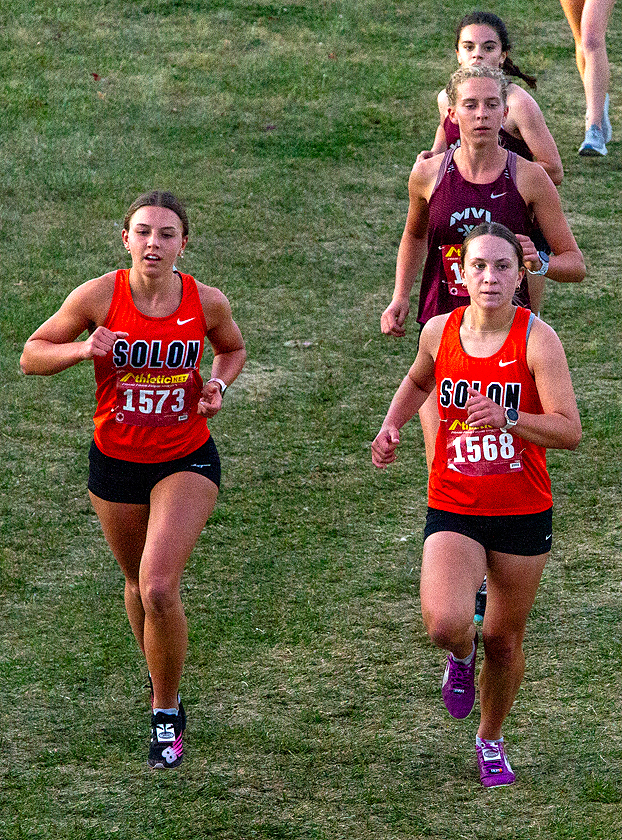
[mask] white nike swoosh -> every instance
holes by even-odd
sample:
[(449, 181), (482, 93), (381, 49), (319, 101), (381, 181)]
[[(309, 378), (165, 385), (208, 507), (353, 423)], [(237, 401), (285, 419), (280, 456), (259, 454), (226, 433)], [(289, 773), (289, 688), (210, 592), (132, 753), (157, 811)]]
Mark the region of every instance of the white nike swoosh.
[(499, 362), (499, 366), (502, 367), (503, 367), (507, 366), (516, 362), (516, 360), (513, 360), (505, 362), (500, 360)]
[(495, 199), (501, 197), (505, 195), (507, 191), (497, 194), (491, 193), (490, 197), (491, 199)]
[(180, 325), (180, 326), (190, 322), (190, 321), (194, 320), (194, 317), (193, 317), (186, 319), (182, 320), (178, 318), (177, 320), (177, 324)]

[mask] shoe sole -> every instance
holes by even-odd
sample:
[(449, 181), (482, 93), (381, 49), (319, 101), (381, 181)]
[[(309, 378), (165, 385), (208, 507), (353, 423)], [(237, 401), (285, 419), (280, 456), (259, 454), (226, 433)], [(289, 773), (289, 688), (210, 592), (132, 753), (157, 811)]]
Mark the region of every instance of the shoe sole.
[(580, 149), (578, 153), (580, 156), (591, 157), (603, 157), (607, 155), (607, 150), (601, 152), (596, 149), (592, 147), (585, 147)]
[(503, 787), (510, 786), (514, 784), (516, 780), (509, 782), (505, 782), (493, 784), (485, 784), (481, 782), (482, 787), (488, 790)]
[(148, 767), (151, 769), (174, 770), (179, 768), (182, 762), (182, 761), (173, 765), (169, 765), (159, 762), (152, 763), (148, 761)]

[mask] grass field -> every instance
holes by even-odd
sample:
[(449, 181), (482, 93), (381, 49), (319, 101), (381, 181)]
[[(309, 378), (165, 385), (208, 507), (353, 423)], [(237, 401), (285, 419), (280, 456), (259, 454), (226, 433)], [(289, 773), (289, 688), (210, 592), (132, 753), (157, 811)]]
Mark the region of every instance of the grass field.
[[(0, 647), (0, 838), (57, 840), (216, 837), (222, 840), (400, 840), (472, 838), (612, 840), (622, 833), (622, 563), (621, 358), (622, 22), (618, 3), (609, 30), (614, 138), (605, 160), (579, 159), (584, 106), (570, 33), (557, 0), (490, 2), (508, 23), (517, 63), (539, 76), (538, 98), (560, 147), (566, 175), (559, 193), (590, 271), (581, 286), (548, 288), (543, 314), (566, 344), (585, 434), (579, 451), (549, 454), (556, 506), (554, 547), (528, 627), (526, 679), (504, 730), (518, 784), (491, 794), (479, 788), (473, 748), (476, 721), (452, 722), (442, 707), (439, 689), (444, 657), (426, 639), (419, 616), (418, 585), (426, 479), (421, 433), (415, 422), (405, 432), (400, 464), (386, 473), (372, 471), (369, 447), (395, 389), (415, 355), (415, 326), (401, 342), (380, 335), (379, 318), (391, 295), (397, 248), (407, 210), (407, 177), (418, 150), (430, 147), (437, 120), (435, 96), (453, 69), (453, 26), (472, 3), (299, 0), (283, 3), (244, 0), (16, 1), (0, 8), (0, 240), (4, 273), (1, 302)], [(121, 579), (88, 502), (85, 486), (94, 392), (92, 367), (84, 364), (51, 379), (21, 377), (17, 364), (24, 341), (78, 283), (127, 262), (119, 234), (124, 211), (136, 194), (153, 186), (174, 189), (188, 204), (192, 232), (183, 268), (227, 293), (247, 342), (249, 362), (212, 426), (223, 461), (225, 478), (219, 503), (189, 563), (182, 587), (190, 625), (190, 647), (182, 690), (189, 717), (185, 762), (177, 773), (155, 774), (147, 770), (148, 704), (144, 671), (124, 614)]]

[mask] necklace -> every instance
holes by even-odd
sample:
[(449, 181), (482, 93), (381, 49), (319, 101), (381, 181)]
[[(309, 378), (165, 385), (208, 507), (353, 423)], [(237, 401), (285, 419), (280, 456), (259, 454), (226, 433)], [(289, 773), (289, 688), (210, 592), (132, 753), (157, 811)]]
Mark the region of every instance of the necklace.
[(494, 333), (502, 331), (508, 328), (512, 323), (514, 319), (514, 313), (511, 319), (504, 325), (498, 328), (489, 330), (484, 329), (480, 330), (477, 330), (470, 326), (466, 324), (464, 324), (467, 329), (472, 332), (480, 334), (487, 333)]

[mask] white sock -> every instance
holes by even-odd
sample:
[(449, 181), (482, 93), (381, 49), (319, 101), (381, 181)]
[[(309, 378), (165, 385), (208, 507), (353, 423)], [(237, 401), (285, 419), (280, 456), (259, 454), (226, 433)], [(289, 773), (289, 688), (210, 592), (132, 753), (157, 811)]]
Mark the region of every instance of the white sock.
[(169, 715), (178, 715), (178, 709), (174, 708), (169, 709), (155, 708), (154, 707), (153, 712), (154, 714), (161, 713), (159, 712)]
[(462, 659), (457, 658), (452, 654), (454, 661), (461, 664), (469, 665), (471, 662), (475, 652), (475, 643), (473, 640), (472, 646), (472, 650), (470, 654), (466, 658)]
[(503, 736), (498, 739), (490, 739), (486, 740), (479, 737), (481, 736), (476, 735), (476, 746), (482, 747), (486, 744), (490, 744), (497, 745), (503, 742)]

